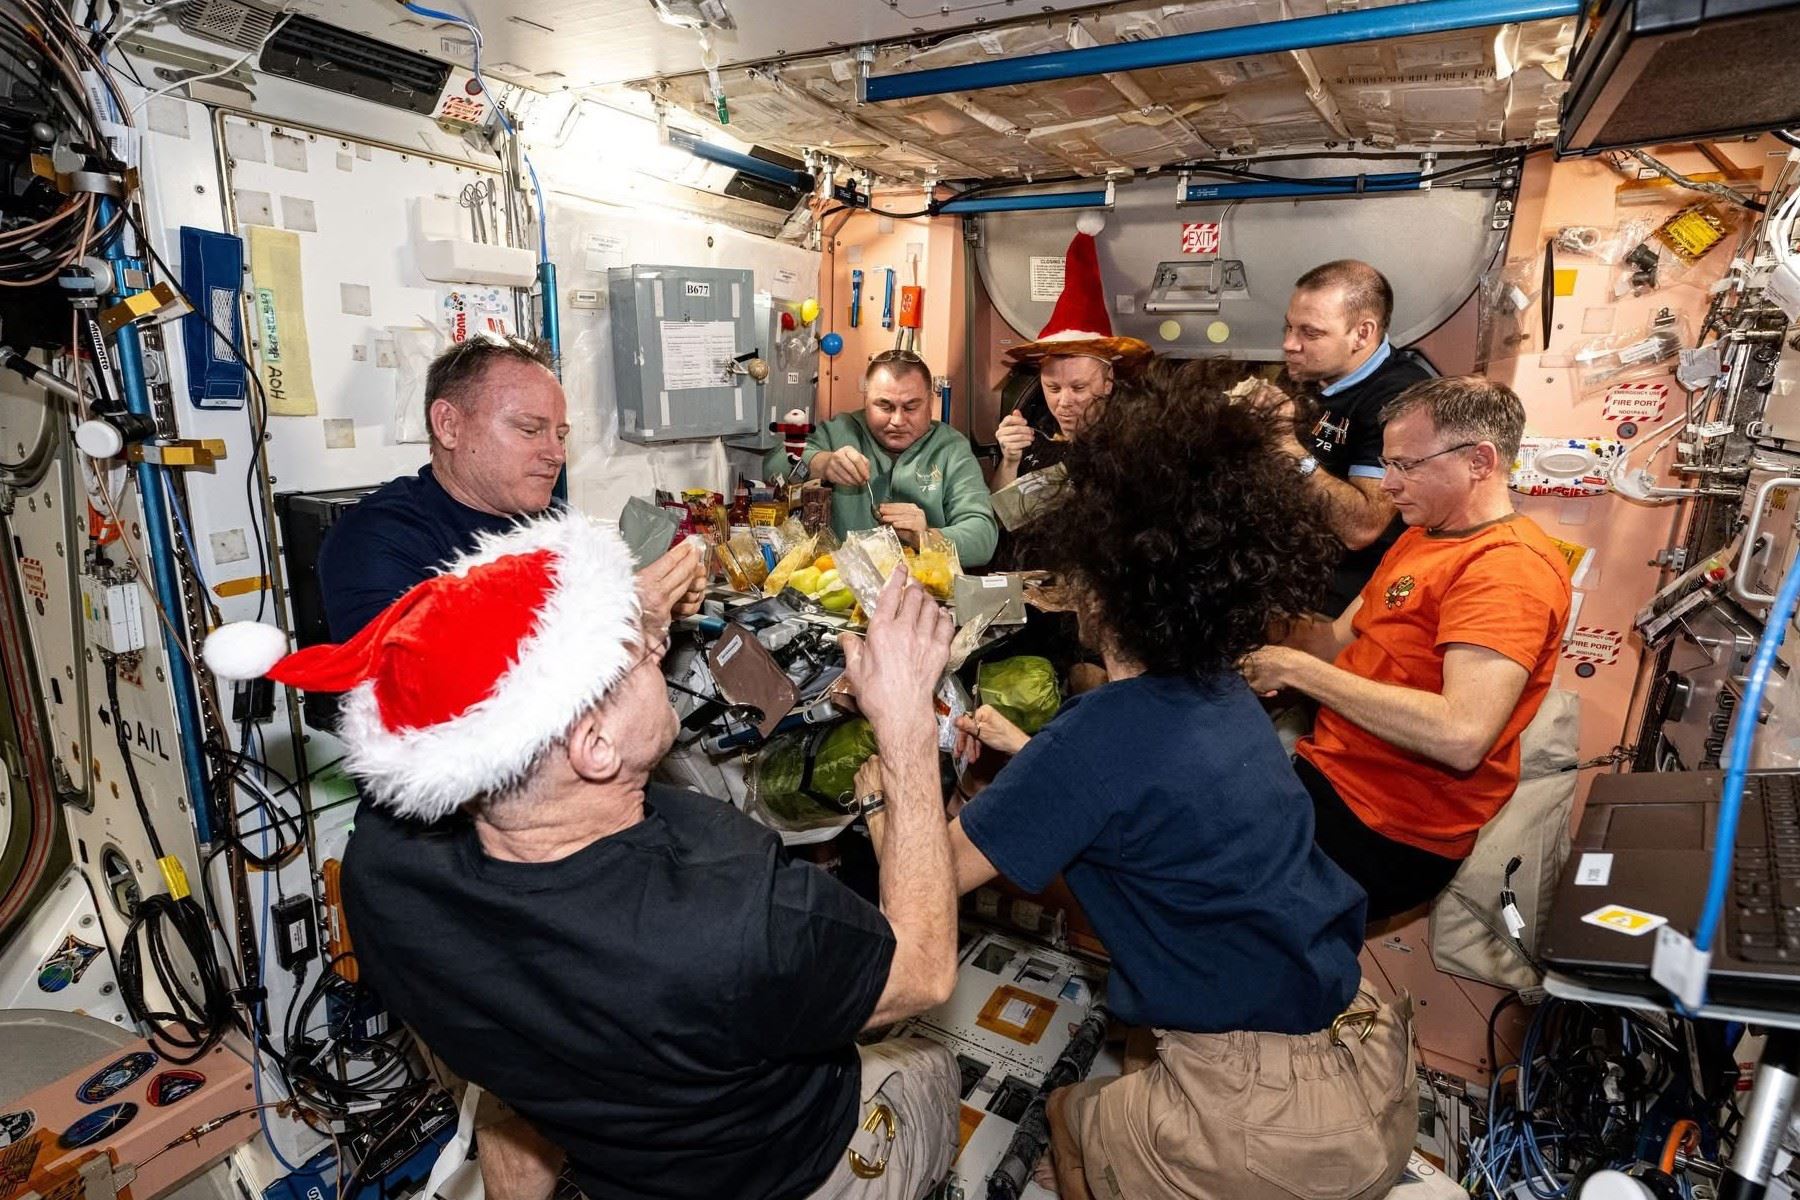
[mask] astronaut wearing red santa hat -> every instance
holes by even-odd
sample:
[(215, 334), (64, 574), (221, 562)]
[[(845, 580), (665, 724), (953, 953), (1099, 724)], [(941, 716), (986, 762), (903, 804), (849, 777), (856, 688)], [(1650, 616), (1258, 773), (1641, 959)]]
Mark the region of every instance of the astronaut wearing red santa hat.
[(1054, 433), (1033, 426), (1021, 409), (1015, 409), (999, 422), (995, 434), (1002, 457), (989, 482), (995, 492), (1015, 482), (1019, 476), (1060, 462), (1064, 446), (1079, 435), (1098, 403), (1112, 393), (1116, 371), (1136, 369), (1151, 357), (1151, 347), (1139, 338), (1113, 335), (1099, 264), (1096, 237), (1105, 224), (1099, 213), (1083, 213), (1065, 255), (1064, 284), (1050, 318), (1035, 340), (1010, 347), (1006, 353), (1015, 365), (1037, 363), (1042, 396), (1056, 426)]
[(856, 1035), (943, 1003), (954, 985), (957, 929), (931, 697), (948, 658), (949, 616), (900, 571), (882, 595), (865, 639), (846, 639), (847, 672), (878, 740), (880, 789), (862, 802), (886, 810), (879, 909), (809, 863), (789, 860), (778, 837), (727, 803), (649, 781), (678, 729), (658, 663), (667, 644), (670, 599), (634, 578), (629, 550), (614, 528), (563, 511), (494, 536), (400, 598), (348, 642), (287, 653), (279, 630), (229, 625), (208, 639), (205, 659), (221, 676), (266, 676), (291, 687), (347, 692), (341, 733), (367, 798), (345, 856), (344, 901), (361, 971), (387, 1005), (458, 1073), (498, 1095), (565, 1152), (586, 1196), (874, 1197), (917, 1200), (946, 1169), (956, 1140), (959, 1072), (948, 1050), (911, 1038), (858, 1047)]

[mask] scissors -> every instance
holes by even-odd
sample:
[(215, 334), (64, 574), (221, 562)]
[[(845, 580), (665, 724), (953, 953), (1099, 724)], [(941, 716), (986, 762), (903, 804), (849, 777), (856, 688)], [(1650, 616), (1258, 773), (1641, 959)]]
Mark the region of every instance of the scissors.
[(483, 179), (464, 185), (458, 198), (459, 205), (469, 210), (473, 236), (476, 241), (485, 244), (489, 241), (487, 223), (483, 205), (491, 206), (493, 198), (493, 184), (491, 180)]

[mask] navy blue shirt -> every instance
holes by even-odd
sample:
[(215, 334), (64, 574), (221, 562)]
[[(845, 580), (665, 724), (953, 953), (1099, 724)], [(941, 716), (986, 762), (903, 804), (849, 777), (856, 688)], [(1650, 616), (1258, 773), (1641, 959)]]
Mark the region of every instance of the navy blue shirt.
[(881, 912), (811, 863), (790, 859), (778, 836), (722, 801), (652, 783), (646, 790), (644, 820), (552, 862), (515, 862), (490, 857), (466, 818), (420, 826), (365, 805), (344, 856), (344, 906), (366, 979), (399, 1018), (458, 1073), (490, 1089), (568, 1153), (575, 1180), (592, 1200), (674, 1200), (697, 1197), (798, 1200), (811, 1194), (841, 1161), (859, 1115), (860, 1062), (853, 1043), (885, 988), (894, 949), (893, 933)]
[(328, 533), (318, 559), (319, 580), (332, 640), (340, 643), (350, 639), (395, 600), (453, 559), (473, 550), (481, 533), (506, 531), (522, 518), (514, 516), (497, 516), (467, 507), (450, 496), (426, 465), (415, 475), (397, 477), (358, 502)]
[(1061, 871), (1112, 956), (1107, 1006), (1127, 1023), (1190, 1032), (1253, 1031), (1303, 1035), (1323, 1029), (1352, 1002), (1359, 982), (1365, 893), (1315, 846), (1312, 805), (1261, 706), (1242, 679), (1234, 675), (1206, 687), (1184, 678), (1148, 675), (1114, 682), (1070, 701), (960, 814), (966, 835), (1000, 873), (1026, 891), (1039, 892)]

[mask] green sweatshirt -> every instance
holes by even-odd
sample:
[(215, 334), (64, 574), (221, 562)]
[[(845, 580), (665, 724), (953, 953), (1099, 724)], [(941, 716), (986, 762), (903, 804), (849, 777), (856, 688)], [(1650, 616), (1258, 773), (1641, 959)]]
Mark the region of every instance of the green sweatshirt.
[(876, 528), (876, 508), (883, 503), (912, 503), (924, 510), (928, 527), (941, 531), (955, 546), (964, 570), (987, 565), (997, 547), (998, 529), (984, 476), (965, 435), (936, 420), (924, 436), (895, 458), (874, 437), (861, 411), (837, 416), (817, 427), (807, 440), (807, 459), (817, 452), (853, 446), (869, 459), (871, 476), (868, 488), (833, 487), (833, 530), (841, 539), (848, 531)]

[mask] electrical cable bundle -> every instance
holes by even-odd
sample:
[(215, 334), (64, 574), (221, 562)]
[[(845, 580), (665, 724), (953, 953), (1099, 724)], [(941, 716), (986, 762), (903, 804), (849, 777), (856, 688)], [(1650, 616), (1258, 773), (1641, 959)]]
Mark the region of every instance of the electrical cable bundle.
[[(1699, 1026), (1674, 1018), (1668, 1030), (1635, 1011), (1597, 1007), (1552, 998), (1539, 1003), (1523, 1039), (1518, 1061), (1496, 1069), (1490, 1089), (1486, 1133), (1471, 1142), (1463, 1185), (1476, 1197), (1558, 1200), (1579, 1194), (1581, 1182), (1596, 1171), (1658, 1162), (1673, 1133), (1694, 1137), (1696, 1145), (1716, 1156), (1735, 1124), (1735, 1065), (1728, 1052), (1736, 1037), (1717, 1024)], [(1495, 1005), (1488, 1022), (1489, 1062), (1495, 1062), (1495, 1025), (1503, 1011), (1520, 997), (1512, 992)]]
[(82, 190), (66, 193), (58, 189), (58, 168), (72, 163), (57, 161), (57, 151), (79, 158), (78, 171), (111, 161), (111, 154), (84, 84), (84, 76), (101, 79), (110, 91), (113, 83), (100, 69), (97, 57), (62, 5), (40, 0), (0, 1), (0, 74), (13, 87), (0, 109), (0, 159), (8, 168), (0, 183), (0, 287), (23, 288), (46, 284), (118, 229), (117, 216), (104, 227), (97, 227), (98, 192)]

